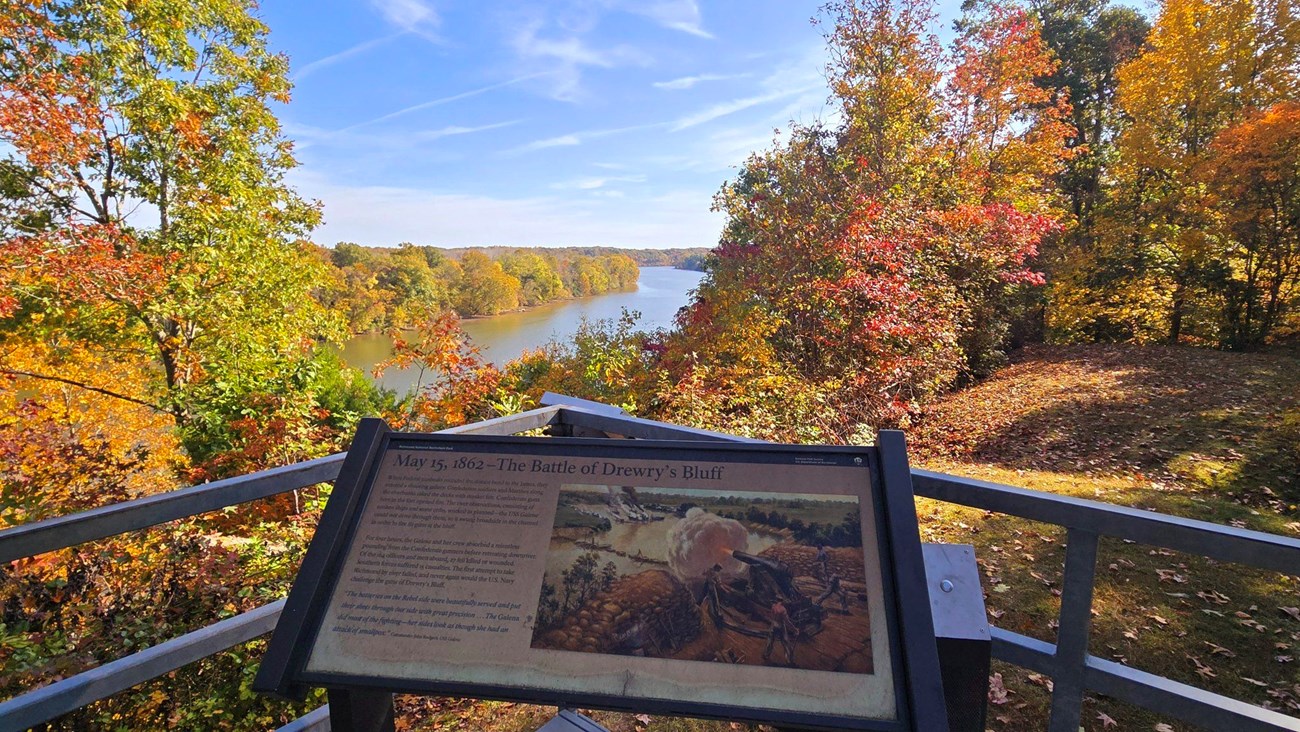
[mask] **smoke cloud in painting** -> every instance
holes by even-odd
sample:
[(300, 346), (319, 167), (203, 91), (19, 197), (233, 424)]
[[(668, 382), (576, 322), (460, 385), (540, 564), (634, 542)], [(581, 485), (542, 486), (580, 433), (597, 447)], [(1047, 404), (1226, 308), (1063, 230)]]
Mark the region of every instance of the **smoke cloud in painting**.
[(668, 533), (668, 561), (670, 569), (681, 579), (689, 582), (701, 578), (709, 568), (716, 564), (721, 565), (725, 574), (739, 573), (745, 565), (732, 557), (732, 550), (745, 551), (748, 545), (748, 531), (740, 522), (711, 513), (697, 507), (689, 510), (684, 519), (676, 524)]

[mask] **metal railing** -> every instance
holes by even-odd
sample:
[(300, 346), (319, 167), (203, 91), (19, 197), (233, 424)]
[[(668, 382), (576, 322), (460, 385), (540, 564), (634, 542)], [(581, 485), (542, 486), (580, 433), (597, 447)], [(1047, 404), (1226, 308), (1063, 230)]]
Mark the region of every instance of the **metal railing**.
[[(1287, 574), (1300, 574), (1300, 540), (1091, 501), (913, 469), (913, 486), (918, 496), (1061, 526), (1068, 532), (1056, 645), (998, 628), (992, 628), (994, 658), (1053, 677), (1049, 732), (1077, 732), (1084, 694), (1091, 690), (1173, 718), (1217, 729), (1275, 731), (1300, 729), (1299, 719), (1088, 654), (1097, 549), (1101, 537), (1106, 536)], [(341, 454), (0, 531), (0, 564), (334, 480), (343, 461)], [(27, 729), (270, 632), (284, 603), (271, 603), (0, 703), (0, 732)], [(744, 438), (630, 417), (614, 407), (547, 393), (541, 409), (451, 429), (449, 433), (506, 435), (550, 426), (554, 434), (659, 439), (752, 441)], [(327, 708), (322, 707), (281, 728), (280, 732), (330, 729)]]

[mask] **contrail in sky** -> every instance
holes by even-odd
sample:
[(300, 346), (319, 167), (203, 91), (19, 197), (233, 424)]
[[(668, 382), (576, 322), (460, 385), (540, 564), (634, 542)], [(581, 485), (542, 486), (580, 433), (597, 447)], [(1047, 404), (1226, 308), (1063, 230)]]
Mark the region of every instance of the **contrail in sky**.
[(337, 130), (334, 134), (345, 133), (361, 127), (393, 119), (414, 112), (486, 93), (491, 91), (520, 83), (532, 79), (555, 73), (554, 71), (549, 71), (530, 74), (495, 84), (418, 104)]

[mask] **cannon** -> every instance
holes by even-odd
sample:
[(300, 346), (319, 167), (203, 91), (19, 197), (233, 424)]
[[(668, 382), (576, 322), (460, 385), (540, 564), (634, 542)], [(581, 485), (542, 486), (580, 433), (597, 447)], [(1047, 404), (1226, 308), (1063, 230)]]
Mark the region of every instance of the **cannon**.
[(793, 574), (787, 565), (777, 560), (756, 556), (734, 549), (731, 553), (734, 558), (750, 566), (751, 578), (757, 580), (758, 576), (769, 580), (777, 586), (782, 600), (792, 599), (793, 596), (801, 594), (795, 586)]
[(779, 600), (784, 604), (792, 622), (806, 635), (813, 635), (820, 631), (826, 612), (796, 587), (794, 580), (794, 574), (786, 564), (778, 560), (749, 554), (735, 549), (731, 556), (749, 566), (749, 581), (742, 591), (746, 602), (736, 604), (749, 606), (737, 608), (748, 612), (751, 616), (766, 617), (772, 604)]

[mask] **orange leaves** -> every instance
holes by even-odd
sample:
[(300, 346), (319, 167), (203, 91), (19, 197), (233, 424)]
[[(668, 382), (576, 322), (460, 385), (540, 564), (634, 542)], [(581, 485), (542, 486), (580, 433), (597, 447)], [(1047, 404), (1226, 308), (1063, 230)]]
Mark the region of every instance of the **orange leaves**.
[(1279, 183), (1294, 175), (1293, 162), (1297, 154), (1296, 149), (1300, 144), (1296, 138), (1300, 123), (1300, 104), (1288, 101), (1254, 112), (1236, 126), (1225, 130), (1217, 136), (1211, 146), (1214, 153), (1224, 157), (1235, 170), (1221, 171), (1221, 175), (1245, 183), (1239, 176), (1244, 174), (1265, 183)]
[(165, 268), (172, 258), (140, 252), (133, 236), (114, 225), (75, 225), (30, 236), (19, 236), (0, 242), (0, 282), (9, 294), (0, 304), (0, 318), (12, 315), (20, 305), (20, 294), (26, 292), (52, 292), (64, 303), (79, 302), (93, 304), (118, 303), (140, 308), (159, 293), (165, 284)]
[(121, 362), (117, 352), (101, 352), (78, 344), (60, 343), (53, 347), (40, 343), (24, 345), (11, 341), (0, 356), (0, 370), (58, 376), (58, 380), (15, 376), (0, 384), (0, 518), (5, 524), (33, 521), (141, 496), (170, 488), (180, 450), (170, 430), (170, 416), (134, 400), (148, 396), (146, 368)]
[(96, 139), (104, 133), (95, 94), (84, 68), (84, 59), (66, 55), (58, 45), (63, 39), (38, 3), (3, 0), (0, 6), (0, 67), (7, 73), (0, 73), (0, 138), (6, 140), (34, 167), (78, 165), (88, 157)]
[(1197, 180), (1206, 183), (1211, 194), (1202, 203), (1214, 213), (1213, 233), (1221, 235), (1224, 244), (1216, 255), (1227, 267), (1233, 281), (1225, 290), (1227, 345), (1244, 349), (1261, 346), (1280, 323), (1290, 303), (1300, 292), (1300, 103), (1283, 102), (1247, 115), (1241, 122), (1220, 132), (1213, 140), (1203, 162), (1193, 171)]
[(399, 428), (436, 429), (464, 423), (472, 417), (487, 417), (487, 398), (496, 388), (502, 376), (497, 368), (481, 359), (479, 350), (470, 344), (468, 337), (459, 326), (459, 318), (451, 311), (423, 318), (413, 331), (394, 330), (390, 334), (394, 344), (394, 356), (374, 367), (377, 376), (390, 368), (414, 368), (419, 370), (417, 390), (404, 414), (389, 415)]
[[(228, 441), (219, 452), (189, 470), (187, 477), (195, 483), (240, 475), (311, 459), (327, 454), (340, 438), (339, 432), (328, 424), (328, 412), (283, 395), (267, 394), (251, 394), (244, 397), (241, 405), (244, 416), (232, 420), (227, 426), (229, 434)], [(267, 513), (276, 513), (279, 509), (271, 508)]]
[(1066, 143), (1075, 133), (1069, 122), (1070, 107), (1065, 94), (1039, 85), (1043, 77), (1056, 70), (1057, 64), (1040, 34), (1037, 20), (1024, 9), (989, 3), (986, 16), (969, 19), (967, 30), (953, 42), (956, 63), (949, 79), (946, 97), (949, 132), (947, 139), (953, 163), (952, 184), (982, 202), (1001, 200), (1042, 209), (1051, 199), (1042, 192), (1072, 153)]

